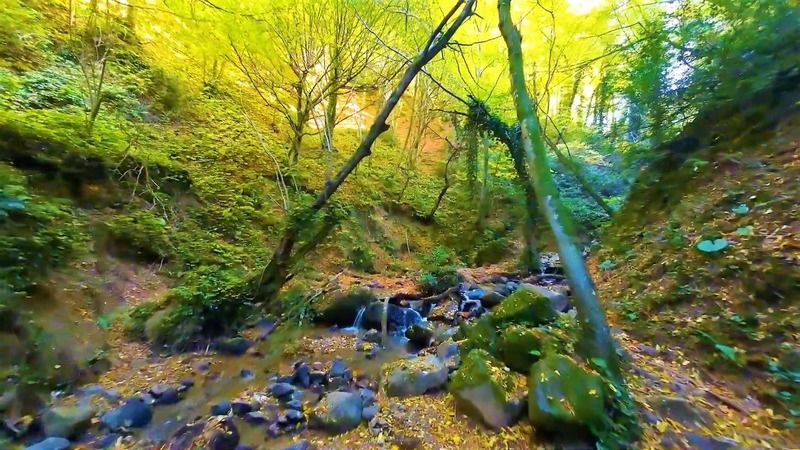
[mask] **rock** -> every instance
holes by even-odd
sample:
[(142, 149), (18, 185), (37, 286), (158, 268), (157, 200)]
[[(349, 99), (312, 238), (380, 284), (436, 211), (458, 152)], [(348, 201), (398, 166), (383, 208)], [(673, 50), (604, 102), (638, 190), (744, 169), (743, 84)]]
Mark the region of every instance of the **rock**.
[[(486, 308), (492, 308), (500, 304), (506, 298), (508, 294), (504, 294), (496, 290), (485, 292), (485, 294), (480, 298), (482, 305)], [(507, 289), (503, 289), (503, 292), (508, 292), (510, 293)]]
[(275, 397), (280, 399), (290, 397), (295, 391), (295, 387), (289, 383), (283, 382), (272, 384), (269, 388), (270, 393)]
[(334, 359), (328, 374), (330, 378), (343, 377), (347, 374), (348, 370), (347, 366), (344, 360), (338, 357)]
[(368, 329), (362, 337), (362, 341), (373, 343), (380, 343), (382, 338), (381, 333), (376, 329)]
[(211, 363), (207, 361), (204, 361), (197, 364), (196, 369), (200, 372), (205, 372), (209, 370), (210, 368)]
[(101, 437), (93, 444), (95, 448), (103, 449), (110, 448), (116, 444), (120, 437), (120, 434), (110, 433)]
[(347, 392), (329, 392), (313, 410), (310, 423), (315, 427), (323, 429), (331, 433), (338, 434), (345, 432), (358, 426), (362, 418), (362, 403), (360, 395)]
[(493, 354), (494, 353), (497, 339), (497, 332), (492, 322), (490, 315), (485, 315), (470, 324), (462, 324), (459, 331), (464, 338), (462, 346), (462, 350), (466, 353), (475, 348), (481, 348), (486, 350)]
[(113, 431), (125, 428), (137, 428), (146, 426), (152, 418), (152, 408), (148, 405), (140, 398), (131, 398), (121, 406), (105, 413), (101, 416), (100, 420), (103, 425)]
[(159, 396), (156, 397), (155, 404), (160, 405), (169, 405), (178, 403), (181, 399), (177, 388), (171, 387), (167, 387), (165, 390), (161, 391)]
[(451, 340), (442, 343), (437, 347), (436, 354), (439, 359), (443, 361), (449, 372), (456, 369), (460, 366), (461, 360), (459, 350), (459, 344)]
[(232, 402), (225, 400), (223, 400), (211, 406), (210, 411), (212, 415), (228, 415), (232, 408)]
[(323, 296), (319, 301), (315, 302), (314, 307), (317, 321), (326, 325), (336, 325), (341, 327), (352, 326), (360, 309), (378, 300), (374, 293), (366, 288), (360, 287), (356, 287), (344, 292), (337, 292)]
[(410, 396), (421, 395), (430, 390), (442, 387), (447, 382), (448, 370), (436, 356), (429, 355), (387, 363), (382, 368), (384, 387), (388, 396)]
[(25, 446), (25, 450), (65, 450), (69, 449), (71, 445), (69, 440), (59, 437), (49, 437), (40, 442), (30, 446), (26, 447)]
[(248, 423), (256, 425), (266, 423), (272, 421), (273, 417), (269, 415), (259, 411), (255, 411), (244, 414), (244, 420)]
[(544, 341), (548, 338), (548, 334), (544, 331), (536, 328), (529, 328), (518, 325), (510, 325), (503, 332), (497, 343), (497, 349), (502, 361), (512, 369), (521, 373), (528, 374), (532, 365), (540, 359), (544, 350)]
[(405, 335), (413, 345), (419, 348), (424, 348), (429, 346), (433, 338), (435, 331), (434, 327), (430, 322), (424, 321), (425, 322), (420, 322), (410, 326), (406, 331)]
[(459, 327), (449, 327), (442, 329), (440, 328), (435, 335), (433, 340), (433, 344), (438, 346), (442, 343), (447, 341), (455, 337), (459, 330)]
[(323, 371), (319, 370), (315, 370), (310, 372), (310, 382), (312, 386), (315, 385), (319, 385), (324, 383), (326, 379), (326, 373)]
[(311, 450), (314, 448), (310, 441), (306, 440), (301, 441), (293, 444), (289, 446), (284, 448), (283, 450)]
[(73, 407), (54, 407), (49, 409), (42, 415), (41, 420), (43, 431), (46, 437), (76, 438), (83, 434), (89, 427), (92, 419), (96, 413), (95, 409), (90, 406), (77, 406)]
[(14, 438), (19, 439), (27, 435), (35, 421), (33, 417), (29, 415), (18, 418), (7, 418), (2, 421), (2, 426), (0, 426), (0, 430), (4, 431)]
[(17, 401), (17, 396), (18, 396), (16, 387), (6, 390), (0, 395), (0, 413), (10, 410)]
[(208, 444), (206, 448), (210, 450), (235, 450), (239, 443), (240, 438), (237, 427), (232, 419), (228, 417), (222, 417), (216, 416), (209, 419), (205, 429), (204, 435), (208, 436)]
[(310, 373), (311, 373), (309, 366), (304, 361), (299, 361), (294, 364), (294, 368), (292, 376), (292, 383), (300, 386), (304, 388), (308, 388), (311, 383)]
[(372, 405), (376, 399), (376, 393), (372, 390), (367, 388), (363, 388), (358, 391), (362, 400), (362, 404), (366, 406)]
[(295, 399), (288, 402), (287, 402), (285, 406), (290, 409), (301, 410), (302, 410), (302, 403), (299, 399)]
[[(404, 330), (412, 325), (421, 321), (422, 317), (418, 312), (410, 308), (405, 308), (391, 304), (387, 304), (387, 322), (389, 330)], [(381, 329), (381, 324), (384, 308), (384, 302), (373, 302), (367, 306), (362, 319), (363, 326), (372, 328)]]
[(373, 404), (362, 409), (362, 419), (368, 422), (374, 418), (378, 413), (380, 409), (378, 404)]
[(288, 423), (292, 424), (301, 422), (305, 420), (305, 416), (301, 411), (294, 409), (290, 409), (286, 411), (285, 416), (288, 422)]
[(557, 431), (561, 434), (581, 433), (591, 426), (599, 425), (605, 417), (605, 395), (603, 379), (598, 375), (585, 370), (569, 358), (561, 355), (547, 356), (532, 366), (529, 381), (528, 410), (529, 419), (534, 427), (550, 431)]
[(652, 408), (663, 417), (667, 417), (678, 422), (687, 427), (695, 428), (701, 426), (707, 426), (711, 424), (712, 420), (708, 413), (700, 409), (694, 407), (691, 402), (684, 398), (676, 397), (661, 396), (654, 399), (650, 402)]
[(743, 448), (734, 440), (729, 438), (709, 436), (699, 434), (691, 432), (686, 432), (684, 436), (688, 444), (691, 445), (691, 448), (697, 450), (738, 450)]
[(562, 293), (553, 291), (540, 286), (528, 283), (521, 283), (519, 287), (521, 289), (526, 289), (531, 290), (548, 299), (550, 302), (553, 309), (558, 312), (566, 312), (570, 307), (568, 297)]
[(256, 401), (255, 403), (245, 399), (234, 399), (230, 404), (230, 411), (232, 411), (234, 415), (241, 416), (258, 409), (259, 406)]
[(434, 306), (428, 314), (428, 320), (449, 323), (454, 323), (459, 307), (458, 302), (457, 302), (450, 298), (447, 298)]
[(524, 402), (524, 381), (514, 379), (522, 375), (515, 375), (483, 349), (474, 349), (467, 354), (460, 368), (454, 373), (448, 388), (453, 395), (460, 410), (496, 430), (509, 426), (516, 422), (522, 413)]
[(248, 349), (252, 346), (252, 342), (244, 337), (235, 337), (231, 338), (226, 338), (218, 340), (215, 344), (215, 349), (222, 354), (237, 356), (244, 355)]
[(475, 300), (481, 300), (482, 298), (486, 293), (486, 291), (482, 288), (478, 287), (473, 289), (468, 290), (465, 294), (468, 299)]
[(240, 377), (246, 380), (253, 380), (255, 377), (255, 373), (250, 369), (245, 368), (240, 370)]
[(558, 314), (548, 298), (533, 290), (525, 288), (521, 288), (508, 297), (492, 311), (491, 317), (495, 325), (504, 325), (510, 323), (538, 325), (546, 324), (556, 319)]

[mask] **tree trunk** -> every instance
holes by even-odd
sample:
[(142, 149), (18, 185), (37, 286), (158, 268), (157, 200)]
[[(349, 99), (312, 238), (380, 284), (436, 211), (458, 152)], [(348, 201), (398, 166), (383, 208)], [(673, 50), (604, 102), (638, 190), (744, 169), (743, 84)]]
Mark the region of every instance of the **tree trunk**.
[[(312, 204), (305, 210), (294, 216), (289, 218), (289, 222), (270, 262), (260, 276), (254, 280), (255, 301), (268, 303), (275, 298), (283, 285), (289, 280), (291, 267), (297, 260), (297, 256), (303, 256), (299, 250), (297, 255), (292, 253), (301, 232), (327, 203), (362, 160), (370, 155), (372, 146), (379, 136), (388, 130), (387, 120), (401, 98), (420, 71), (430, 60), (442, 51), (458, 29), (472, 14), (476, 0), (457, 0), (455, 4), (448, 12), (433, 31), (422, 50), (409, 65), (399, 83), (375, 118), (368, 132), (353, 155), (340, 169), (336, 176), (328, 182)], [(302, 252), (307, 254), (311, 249), (307, 244)], [(452, 18), (452, 25), (447, 26)]]
[(561, 204), (558, 191), (549, 167), (546, 148), (535, 107), (526, 89), (520, 34), (512, 21), (510, 9), (510, 0), (498, 0), (499, 27), (508, 49), (509, 66), (514, 102), (522, 130), (522, 143), (528, 165), (528, 174), (534, 185), (540, 207), (555, 237), (561, 259), (573, 293), (581, 327), (581, 335), (577, 348), (583, 356), (599, 365), (605, 365), (614, 381), (621, 386), (623, 379), (613, 341), (604, 312), (582, 255), (575, 242), (575, 235), (569, 211)]

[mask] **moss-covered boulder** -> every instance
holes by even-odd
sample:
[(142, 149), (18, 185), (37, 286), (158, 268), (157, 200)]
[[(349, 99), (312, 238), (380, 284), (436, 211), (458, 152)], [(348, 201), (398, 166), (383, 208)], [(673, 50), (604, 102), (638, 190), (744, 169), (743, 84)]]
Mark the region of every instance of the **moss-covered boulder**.
[(448, 377), (448, 369), (436, 356), (431, 355), (424, 357), (419, 357), (391, 362), (386, 364), (382, 367), (382, 376), (383, 386), (388, 396), (395, 396), (400, 397), (421, 395), (430, 390), (444, 386)]
[(483, 349), (474, 349), (467, 354), (461, 366), (453, 375), (448, 388), (455, 398), (458, 408), (474, 418), (484, 423), (491, 428), (498, 429), (511, 425), (517, 421), (523, 411), (525, 386), (524, 377), (513, 372)]
[(315, 427), (323, 429), (333, 434), (340, 434), (357, 427), (361, 421), (363, 406), (361, 396), (355, 393), (335, 391), (326, 395), (312, 411), (310, 424)]
[(42, 428), (46, 437), (77, 438), (88, 429), (96, 412), (91, 406), (76, 406), (72, 407), (54, 407), (49, 409), (42, 415), (41, 420)]
[(492, 312), (491, 316), (494, 324), (498, 326), (513, 323), (521, 323), (535, 325), (542, 325), (553, 321), (557, 318), (558, 314), (548, 298), (533, 290), (520, 288), (515, 292), (499, 304)]
[(604, 383), (601, 377), (595, 373), (583, 368), (568, 357), (561, 355), (551, 355), (532, 365), (529, 380), (528, 410), (530, 422), (537, 428), (564, 433), (575, 432), (579, 433), (601, 425), (605, 415), (605, 400)]
[(526, 327), (518, 325), (509, 325), (502, 333), (497, 343), (498, 354), (504, 363), (514, 370), (526, 374), (530, 372), (531, 365), (540, 360), (544, 352), (547, 339), (549, 338), (548, 333), (540, 329)]
[(339, 291), (326, 295), (314, 305), (317, 321), (326, 325), (349, 326), (353, 325), (359, 310), (369, 304), (378, 300), (374, 293), (370, 289), (363, 287), (354, 287), (344, 291)]
[(489, 315), (485, 315), (470, 324), (462, 324), (456, 337), (465, 340), (461, 346), (462, 354), (465, 355), (474, 349), (483, 349), (493, 354), (495, 353), (495, 347), (497, 339), (497, 331)]

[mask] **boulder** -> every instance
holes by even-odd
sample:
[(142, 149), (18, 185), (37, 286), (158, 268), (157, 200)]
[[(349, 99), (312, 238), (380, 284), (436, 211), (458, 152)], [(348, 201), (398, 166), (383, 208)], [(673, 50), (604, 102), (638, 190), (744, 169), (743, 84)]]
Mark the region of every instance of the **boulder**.
[(561, 355), (549, 355), (532, 366), (529, 381), (528, 409), (529, 419), (534, 427), (550, 431), (557, 431), (563, 434), (573, 433), (578, 434), (585, 432), (590, 427), (601, 424), (606, 415), (604, 383), (600, 376), (581, 367), (568, 357)]
[(334, 434), (339, 434), (357, 427), (361, 421), (362, 417), (362, 401), (360, 395), (348, 392), (337, 392), (329, 392), (318, 404), (312, 411), (310, 424), (313, 426)]
[[(510, 291), (503, 286), (501, 293), (500, 288), (496, 290), (487, 291), (480, 299), (482, 304), (485, 308), (492, 308), (500, 304), (507, 296)], [(506, 294), (502, 293), (506, 291)]]
[(516, 422), (522, 413), (524, 404), (525, 384), (522, 376), (513, 374), (501, 363), (484, 350), (480, 349), (474, 349), (468, 353), (459, 369), (455, 371), (448, 388), (453, 395), (460, 410), (496, 430), (509, 426)]
[(315, 309), (317, 321), (324, 324), (345, 327), (353, 325), (360, 309), (377, 300), (375, 294), (369, 289), (361, 287), (355, 287), (346, 291), (339, 291), (326, 295), (313, 305)]
[(41, 422), (44, 434), (48, 437), (77, 438), (87, 430), (91, 424), (92, 419), (96, 413), (95, 409), (88, 405), (86, 406), (62, 407), (54, 407), (47, 410), (41, 417)]
[(461, 360), (459, 350), (459, 344), (451, 340), (440, 343), (437, 347), (436, 354), (439, 359), (443, 361), (449, 372), (456, 369), (460, 366)]
[(136, 397), (128, 400), (122, 405), (103, 414), (100, 419), (101, 423), (106, 427), (114, 431), (124, 428), (136, 428), (143, 427), (149, 423), (152, 418), (152, 408), (141, 398)]
[(449, 323), (453, 323), (459, 310), (459, 306), (457, 302), (450, 298), (448, 298), (433, 306), (427, 316), (428, 320)]
[(290, 397), (295, 391), (295, 387), (289, 383), (282, 382), (270, 385), (269, 390), (272, 395), (277, 398), (281, 399)]
[(388, 396), (410, 396), (421, 395), (430, 390), (441, 387), (447, 382), (448, 374), (447, 367), (435, 356), (429, 355), (386, 363), (382, 368), (383, 384)]
[(330, 378), (345, 377), (348, 373), (348, 368), (344, 360), (337, 357), (333, 361), (329, 370), (328, 374)]
[(25, 450), (66, 450), (70, 448), (70, 441), (64, 438), (58, 437), (49, 437), (31, 446), (25, 447)]
[(695, 407), (689, 400), (679, 397), (659, 396), (650, 401), (652, 408), (663, 417), (667, 417), (687, 427), (695, 428), (712, 424), (712, 420), (708, 413)]
[(244, 355), (253, 344), (250, 340), (243, 337), (234, 337), (232, 338), (225, 338), (218, 340), (215, 344), (216, 350), (223, 354), (237, 356)]
[(567, 311), (570, 307), (568, 298), (564, 293), (545, 288), (541, 286), (528, 283), (521, 283), (519, 287), (522, 289), (526, 289), (531, 290), (547, 298), (550, 302), (554, 310), (561, 312)]
[[(406, 308), (391, 304), (387, 304), (387, 323), (389, 330), (404, 330), (416, 323), (422, 321), (421, 315), (416, 311), (410, 308)], [(373, 302), (367, 306), (362, 319), (362, 325), (367, 328), (371, 328), (382, 329), (382, 319), (384, 308), (384, 302)]]
[(525, 288), (520, 288), (506, 299), (492, 311), (491, 317), (495, 325), (503, 325), (511, 323), (537, 325), (541, 325), (554, 321), (557, 317), (557, 312), (553, 307), (549, 299), (536, 291)]
[(548, 334), (544, 331), (536, 328), (530, 328), (518, 325), (509, 325), (502, 333), (498, 341), (497, 346), (498, 353), (503, 362), (509, 367), (514, 370), (521, 373), (528, 374), (532, 365), (540, 359), (543, 353), (544, 347), (544, 341), (548, 338)]
[(494, 355), (497, 338), (497, 332), (489, 315), (485, 315), (470, 324), (462, 324), (459, 331), (464, 340), (462, 346), (462, 352), (467, 353), (471, 350), (477, 348), (485, 349)]
[(434, 326), (430, 322), (424, 321), (412, 325), (407, 329), (405, 335), (413, 345), (419, 348), (423, 348), (428, 347), (433, 339), (435, 332)]
[(709, 436), (691, 432), (685, 432), (684, 437), (692, 449), (701, 450), (739, 450), (743, 448), (733, 439), (722, 437)]
[(382, 338), (381, 332), (376, 329), (368, 329), (364, 334), (362, 338), (364, 342), (375, 343), (380, 343)]
[(314, 449), (314, 447), (309, 440), (303, 440), (302, 441), (292, 444), (284, 448), (283, 450), (310, 450)]
[(211, 406), (210, 411), (212, 415), (228, 415), (232, 408), (232, 402), (225, 400), (223, 400)]

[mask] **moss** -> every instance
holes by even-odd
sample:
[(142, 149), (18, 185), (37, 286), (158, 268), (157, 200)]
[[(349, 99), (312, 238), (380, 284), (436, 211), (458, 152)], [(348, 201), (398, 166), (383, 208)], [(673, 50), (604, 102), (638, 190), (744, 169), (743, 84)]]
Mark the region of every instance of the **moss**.
[(486, 350), (492, 354), (496, 353), (497, 332), (488, 314), (482, 317), (470, 324), (461, 324), (459, 330), (459, 337), (465, 339), (459, 349), (464, 356), (474, 349), (481, 349)]
[(530, 367), (544, 355), (546, 341), (551, 338), (548, 333), (540, 329), (534, 328), (529, 328), (517, 325), (512, 325), (503, 330), (500, 338), (497, 344), (498, 352), (502, 360), (513, 370), (526, 374), (530, 372)]
[(459, 369), (453, 373), (448, 389), (452, 391), (458, 391), (464, 388), (477, 386), (487, 383), (492, 387), (492, 391), (499, 403), (505, 403), (510, 399), (509, 395), (518, 390), (514, 378), (505, 365), (496, 359), (488, 351), (481, 349), (473, 349), (466, 354)]
[(553, 321), (558, 317), (558, 313), (554, 310), (549, 300), (540, 294), (532, 290), (521, 288), (516, 291), (508, 297), (492, 311), (491, 315), (493, 323), (498, 326), (510, 323), (540, 325)]

